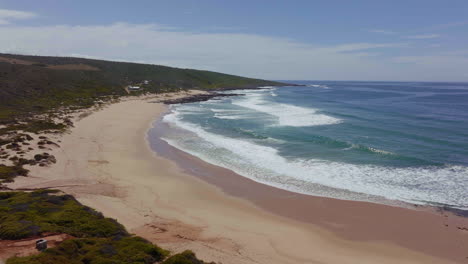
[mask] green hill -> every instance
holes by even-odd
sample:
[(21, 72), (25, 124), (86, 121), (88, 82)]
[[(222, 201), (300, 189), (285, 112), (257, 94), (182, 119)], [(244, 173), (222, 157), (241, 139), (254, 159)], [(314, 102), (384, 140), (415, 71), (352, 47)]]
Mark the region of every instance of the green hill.
[[(12, 123), (17, 117), (28, 116), (32, 113), (40, 113), (61, 106), (80, 106), (84, 107), (93, 105), (96, 100), (103, 97), (127, 95), (125, 88), (129, 85), (141, 84), (142, 90), (135, 94), (146, 92), (157, 93), (189, 89), (200, 89), (245, 88), (269, 85), (279, 85), (280, 83), (213, 72), (189, 69), (182, 69), (156, 65), (109, 61), (68, 57), (30, 56), (6, 54), (0, 54), (0, 124)], [(148, 80), (148, 84), (142, 84), (143, 80)]]

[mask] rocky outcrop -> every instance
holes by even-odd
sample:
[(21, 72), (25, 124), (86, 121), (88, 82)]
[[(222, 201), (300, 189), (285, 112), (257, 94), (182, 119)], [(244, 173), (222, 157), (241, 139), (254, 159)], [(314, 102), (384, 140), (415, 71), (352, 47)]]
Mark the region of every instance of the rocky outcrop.
[(170, 99), (162, 101), (165, 104), (174, 104), (191, 103), (196, 102), (205, 101), (222, 97), (242, 96), (245, 94), (230, 94), (214, 92), (210, 92), (212, 93), (194, 95), (186, 97), (175, 99)]

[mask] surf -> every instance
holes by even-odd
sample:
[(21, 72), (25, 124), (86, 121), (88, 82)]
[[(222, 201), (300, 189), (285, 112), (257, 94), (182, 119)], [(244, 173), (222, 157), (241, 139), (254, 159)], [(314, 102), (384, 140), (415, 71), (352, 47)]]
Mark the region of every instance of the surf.
[(290, 105), (282, 103), (276, 103), (268, 102), (264, 100), (265, 95), (262, 91), (258, 93), (249, 94), (244, 98), (232, 102), (232, 104), (264, 113), (276, 117), (279, 126), (284, 126), (303, 127), (308, 126), (331, 125), (343, 122), (340, 119), (319, 113), (319, 111), (315, 109)]
[[(178, 139), (162, 138), (171, 145), (198, 157), (209, 163), (230, 169), (240, 175), (261, 183), (291, 191), (306, 194), (324, 196), (342, 199), (360, 200), (367, 201), (369, 195), (419, 204), (423, 204), (428, 201), (449, 205), (456, 208), (466, 209), (466, 198), (464, 186), (468, 172), (467, 167), (459, 166), (432, 166), (408, 168), (395, 168), (382, 166), (349, 164), (318, 159), (296, 159), (292, 160), (282, 157), (275, 148), (258, 144), (251, 141), (237, 139), (215, 134), (207, 131), (203, 127), (183, 121), (178, 112), (174, 111), (164, 117), (163, 121), (176, 126), (192, 133), (197, 139), (187, 139), (188, 143)], [(330, 187), (325, 194), (320, 186)], [(431, 189), (431, 192), (425, 192), (424, 189)], [(377, 149), (372, 151), (381, 154)]]

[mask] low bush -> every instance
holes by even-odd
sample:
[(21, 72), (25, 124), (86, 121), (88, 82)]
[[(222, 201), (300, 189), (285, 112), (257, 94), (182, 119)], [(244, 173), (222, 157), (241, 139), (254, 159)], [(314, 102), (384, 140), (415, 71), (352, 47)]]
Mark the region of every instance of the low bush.
[(196, 258), (194, 252), (186, 251), (174, 255), (164, 260), (168, 256), (169, 252), (154, 245), (143, 238), (129, 235), (122, 225), (112, 219), (103, 217), (101, 213), (82, 205), (69, 195), (60, 195), (54, 190), (41, 190), (32, 192), (0, 192), (0, 239), (19, 239), (38, 235), (45, 232), (60, 233), (66, 233), (77, 237), (63, 242), (55, 248), (50, 248), (36, 255), (25, 257), (14, 257), (7, 260), (6, 264), (118, 264), (130, 263), (147, 264), (157, 263), (170, 264), (208, 264)]
[[(208, 264), (208, 263), (198, 259), (195, 254), (191, 251), (187, 250), (181, 253), (177, 254), (176, 254), (170, 257), (161, 264)], [(210, 264), (214, 264), (213, 262), (209, 263)]]
[[(23, 168), (19, 165), (11, 166), (1, 165), (0, 163), (0, 183), (3, 182), (9, 182), (13, 181), (14, 177), (19, 176), (26, 176), (28, 172), (28, 170)], [(19, 159), (17, 158), (16, 160), (18, 161)]]
[(74, 239), (65, 241), (55, 248), (48, 249), (37, 255), (26, 257), (17, 257), (8, 259), (6, 263), (11, 264), (61, 264), (65, 263), (72, 264), (117, 264), (132, 263), (151, 264), (160, 261), (166, 257), (168, 252), (139, 237), (123, 237), (119, 238), (94, 238)]
[[(0, 239), (19, 239), (37, 235), (46, 232), (66, 233), (78, 237), (110, 237), (118, 235), (124, 236), (128, 236), (128, 234), (122, 225), (112, 219), (103, 217), (102, 214), (88, 207), (82, 205), (69, 195), (55, 195), (51, 190), (42, 190), (44, 191), (26, 192), (4, 192), (0, 193)], [(28, 205), (27, 211), (23, 206)]]

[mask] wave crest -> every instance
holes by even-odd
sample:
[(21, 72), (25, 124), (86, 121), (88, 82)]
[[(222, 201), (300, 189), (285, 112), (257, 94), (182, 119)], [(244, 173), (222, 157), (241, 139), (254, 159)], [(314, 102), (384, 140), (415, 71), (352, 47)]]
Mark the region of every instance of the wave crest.
[(251, 94), (240, 100), (233, 101), (232, 104), (264, 113), (274, 116), (278, 118), (278, 124), (281, 126), (287, 126), (302, 127), (307, 126), (330, 125), (341, 123), (343, 120), (320, 113), (315, 109), (302, 107), (280, 103), (268, 102), (264, 100), (263, 94)]
[(243, 176), (265, 184), (296, 192), (342, 199), (367, 200), (369, 195), (390, 199), (423, 204), (427, 201), (435, 202), (461, 208), (468, 208), (468, 196), (465, 188), (468, 184), (468, 167), (459, 166), (392, 167), (372, 165), (364, 165), (327, 161), (319, 159), (298, 159), (292, 160), (282, 157), (275, 148), (257, 144), (251, 141), (232, 138), (223, 136), (206, 131), (203, 127), (181, 120), (176, 111), (166, 116), (162, 120), (194, 134), (198, 140), (183, 138), (164, 138), (168, 143), (187, 152), (197, 156), (210, 163), (230, 169)]

